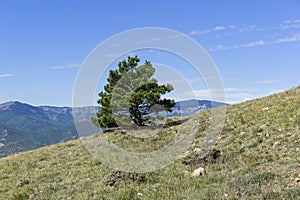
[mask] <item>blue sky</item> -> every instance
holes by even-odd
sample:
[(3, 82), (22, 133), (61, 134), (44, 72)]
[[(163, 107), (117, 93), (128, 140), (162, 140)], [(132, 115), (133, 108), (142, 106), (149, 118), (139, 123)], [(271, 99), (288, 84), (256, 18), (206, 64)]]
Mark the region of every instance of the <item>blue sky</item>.
[[(36, 105), (72, 105), (72, 99), (73, 85), (81, 65), (90, 52), (101, 42), (115, 34), (131, 29), (146, 27), (160, 27), (176, 30), (191, 37), (206, 49), (218, 68), (224, 82), (227, 103), (235, 103), (267, 95), (299, 85), (300, 63), (300, 1), (294, 0), (281, 1), (277, 0), (253, 1), (240, 1), (236, 0), (222, 1), (111, 1), (91, 1), (68, 0), (34, 1), (0, 0), (0, 89), (1, 93), (0, 103), (12, 100), (16, 100)], [(207, 90), (201, 82), (193, 83), (194, 91), (197, 97), (202, 99), (209, 98)], [(151, 62), (158, 62), (153, 55)]]

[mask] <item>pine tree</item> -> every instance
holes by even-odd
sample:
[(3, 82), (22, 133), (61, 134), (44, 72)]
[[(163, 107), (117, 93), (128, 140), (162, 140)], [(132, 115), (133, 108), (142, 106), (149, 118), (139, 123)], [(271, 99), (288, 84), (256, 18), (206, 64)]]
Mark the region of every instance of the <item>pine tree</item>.
[(161, 96), (173, 90), (173, 86), (169, 84), (163, 85), (158, 85), (158, 81), (152, 77), (154, 75), (155, 69), (149, 61), (145, 61), (143, 65), (137, 66), (140, 60), (137, 55), (136, 57), (128, 57), (128, 59), (118, 63), (118, 69), (109, 71), (109, 76), (107, 79), (108, 83), (104, 86), (104, 90), (99, 93), (99, 99), (97, 103), (101, 105), (101, 109), (97, 114), (97, 118), (92, 119), (93, 123), (101, 127), (110, 128), (120, 126), (127, 126), (134, 123), (135, 125), (142, 126), (149, 124), (151, 114), (159, 112), (163, 110), (171, 112), (175, 104), (175, 101), (170, 99), (161, 99)]

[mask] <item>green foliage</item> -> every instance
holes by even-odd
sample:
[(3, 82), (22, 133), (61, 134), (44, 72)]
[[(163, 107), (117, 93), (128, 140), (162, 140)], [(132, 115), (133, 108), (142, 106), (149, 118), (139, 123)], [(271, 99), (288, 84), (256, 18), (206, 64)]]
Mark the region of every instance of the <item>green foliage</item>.
[[(169, 84), (163, 85), (158, 85), (158, 81), (152, 77), (155, 71), (155, 70), (151, 63), (147, 61), (142, 65), (138, 66), (140, 59), (136, 56), (134, 57), (128, 57), (127, 61), (124, 60), (118, 64), (118, 69), (112, 70), (109, 71), (109, 77), (107, 78), (108, 84), (104, 85), (104, 90), (99, 93), (99, 99), (97, 103), (101, 105), (101, 109), (97, 114), (97, 118), (92, 119), (93, 123), (102, 127), (108, 128), (120, 126), (131, 126), (133, 121), (135, 125), (142, 126), (151, 123), (150, 117), (152, 113), (157, 113), (164, 110), (171, 112), (175, 104), (175, 101), (170, 99), (161, 99), (161, 96), (173, 90), (173, 86)], [(117, 116), (118, 121), (115, 120)]]

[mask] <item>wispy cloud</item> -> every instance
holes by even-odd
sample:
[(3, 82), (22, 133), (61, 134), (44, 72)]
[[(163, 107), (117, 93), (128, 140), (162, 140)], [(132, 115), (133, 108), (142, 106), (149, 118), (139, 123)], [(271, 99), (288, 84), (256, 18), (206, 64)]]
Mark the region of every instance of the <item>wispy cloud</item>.
[(264, 40), (259, 40), (257, 41), (251, 42), (241, 45), (241, 47), (249, 47), (262, 46), (268, 44), (268, 42)]
[(226, 100), (227, 103), (233, 104), (243, 102), (249, 100), (254, 99), (260, 96), (265, 96), (260, 94), (260, 90), (255, 88), (225, 88)]
[(262, 30), (260, 27), (259, 29), (257, 25), (243, 25), (240, 27), (238, 27), (238, 32), (242, 33), (243, 32), (255, 31)]
[(226, 29), (226, 27), (224, 26), (217, 26), (213, 29), (216, 31), (221, 31)]
[(256, 83), (265, 84), (273, 84), (278, 83), (283, 81), (283, 79), (270, 79), (268, 80), (261, 80), (256, 82)]
[(194, 30), (189, 33), (191, 36), (203, 35), (211, 33), (215, 31), (214, 29), (208, 29), (204, 30)]
[(285, 89), (273, 89), (267, 94), (269, 95), (276, 94), (274, 93), (279, 93), (285, 91)]
[(0, 78), (10, 77), (15, 76), (14, 74), (0, 74)]
[(276, 28), (285, 29), (289, 29), (300, 28), (300, 21), (299, 19), (296, 19), (292, 20), (287, 20), (285, 21)]
[(278, 40), (273, 41), (273, 43), (282, 43), (295, 42), (300, 41), (300, 33), (296, 34), (292, 36), (288, 36), (283, 38), (276, 39)]
[(231, 48), (233, 47), (228, 47), (222, 45), (222, 44), (218, 44), (220, 45), (216, 45), (215, 47), (210, 47), (209, 46), (208, 51), (213, 51), (226, 50), (230, 48)]
[[(167, 35), (163, 37), (154, 37), (143, 41), (139, 41), (135, 44), (145, 44), (159, 42), (165, 40), (170, 40), (175, 38), (182, 37), (182, 35), (180, 34), (170, 34), (172, 35)], [(193, 34), (198, 34), (196, 33), (195, 33)]]
[[(207, 99), (217, 101), (224, 101), (223, 96), (225, 93), (225, 102), (231, 104), (238, 103), (256, 98), (257, 98), (258, 94), (259, 91), (257, 89), (247, 88), (226, 88), (222, 89), (217, 89), (213, 90), (205, 89), (196, 90), (187, 92), (181, 95), (181, 99), (179, 100), (185, 100), (193, 98), (202, 99)], [(212, 91), (214, 93), (214, 97), (218, 99), (212, 99)]]
[(203, 81), (203, 80), (200, 76), (198, 77), (190, 77), (187, 79), (183, 78), (175, 79), (171, 79), (159, 80), (159, 83), (162, 84), (171, 84), (182, 83), (186, 83), (191, 84), (199, 81)]
[(57, 65), (51, 66), (48, 68), (56, 70), (64, 69), (68, 69), (77, 68), (81, 66), (79, 64), (71, 63), (73, 64), (61, 65)]
[(300, 40), (300, 33), (297, 33), (290, 36), (283, 37), (268, 41), (266, 40), (258, 40), (249, 42), (242, 44), (237, 44), (230, 46), (225, 46), (221, 44), (211, 47), (208, 48), (208, 51), (219, 51), (233, 49), (244, 48), (248, 48), (267, 45), (273, 44), (284, 43), (299, 42)]
[(214, 28), (202, 30), (194, 30), (190, 32), (190, 35), (194, 36), (199, 35), (209, 34), (210, 33), (223, 31), (228, 29), (232, 29), (236, 26), (232, 25), (231, 25), (227, 27), (225, 26), (221, 25), (219, 26), (215, 26)]
[(239, 25), (232, 25), (234, 24), (226, 26), (224, 25), (222, 25), (216, 26), (212, 28), (203, 30), (198, 30), (196, 29), (190, 32), (190, 35), (194, 36), (198, 35), (202, 35), (212, 33), (217, 33), (224, 32), (224, 34), (229, 34), (225, 32), (228, 31), (245, 32), (249, 31), (260, 30), (257, 26), (258, 25), (245, 25), (247, 24)]
[(237, 34), (238, 33), (242, 34), (243, 33), (255, 31), (262, 31), (279, 30), (296, 29), (300, 28), (300, 19), (293, 19), (289, 20), (285, 20), (284, 22), (274, 25), (272, 25), (264, 27), (259, 27), (258, 25), (254, 24), (239, 24), (233, 25), (235, 24), (227, 25), (220, 25), (206, 29), (202, 30), (196, 29), (188, 33), (192, 36), (202, 35), (207, 34), (212, 34), (214, 33), (219, 34), (222, 30), (225, 36), (226, 35), (230, 35), (228, 34), (230, 30), (231, 35), (233, 33)]
[(190, 32), (190, 35), (195, 36), (196, 35), (200, 35), (207, 34), (213, 31), (209, 29), (205, 30), (194, 30)]

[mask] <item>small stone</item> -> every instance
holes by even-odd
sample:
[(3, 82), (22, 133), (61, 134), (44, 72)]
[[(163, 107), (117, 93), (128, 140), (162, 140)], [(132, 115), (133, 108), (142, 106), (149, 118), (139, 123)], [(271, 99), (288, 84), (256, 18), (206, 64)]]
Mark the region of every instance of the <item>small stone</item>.
[(296, 178), (295, 181), (296, 183), (300, 183), (300, 178)]
[(199, 168), (193, 171), (191, 175), (192, 177), (196, 177), (202, 175), (206, 174), (205, 173), (205, 169), (201, 167), (199, 167)]
[(192, 151), (195, 153), (197, 153), (201, 152), (201, 148), (196, 148)]
[(278, 141), (274, 143), (273, 146), (274, 147), (278, 146), (279, 144), (280, 146), (280, 141), (279, 143)]
[(136, 194), (140, 197), (144, 195), (143, 194), (139, 192)]
[(269, 107), (266, 107), (262, 109), (264, 111), (269, 109)]
[(270, 137), (270, 134), (268, 133), (267, 132), (266, 137)]

